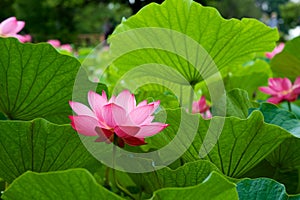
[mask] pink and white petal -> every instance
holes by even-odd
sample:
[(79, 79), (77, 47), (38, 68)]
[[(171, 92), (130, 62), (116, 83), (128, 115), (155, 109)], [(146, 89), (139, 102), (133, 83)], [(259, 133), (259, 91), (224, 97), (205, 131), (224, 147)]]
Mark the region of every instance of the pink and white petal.
[(294, 83), (294, 85), (300, 86), (300, 76), (298, 77), (297, 77)]
[(108, 103), (115, 103), (116, 97), (117, 96), (112, 95)]
[(129, 113), (129, 117), (131, 121), (135, 124), (141, 124), (152, 114), (154, 106), (154, 104), (149, 104), (147, 105), (141, 106), (136, 108)]
[(96, 115), (99, 119), (99, 120), (103, 121), (103, 117), (102, 112), (103, 106), (104, 106), (108, 103), (106, 95), (104, 91), (102, 92), (102, 96), (93, 91), (89, 91), (88, 94), (88, 100), (89, 104)]
[(207, 119), (208, 119), (212, 118), (212, 114), (209, 109), (208, 111), (207, 109), (206, 114)]
[(31, 42), (32, 40), (32, 36), (29, 34), (27, 34), (23, 36), (23, 42)]
[(279, 92), (275, 91), (269, 87), (259, 87), (259, 90), (264, 93), (272, 95), (277, 95), (277, 93)]
[(268, 82), (269, 88), (270, 88), (275, 91), (279, 91), (279, 92), (283, 90), (282, 85), (283, 79), (281, 78), (269, 78)]
[(160, 103), (159, 99), (158, 101), (155, 101), (149, 104), (149, 105), (152, 104), (153, 104), (154, 107), (153, 108), (152, 113), (154, 113), (158, 108), (160, 104)]
[(277, 47), (276, 46), (272, 52), (270, 52), (266, 53), (266, 57), (270, 59), (272, 59), (274, 56), (282, 51), (285, 45), (284, 43), (280, 43)]
[(105, 99), (106, 99), (107, 102), (107, 96), (105, 91), (103, 89), (102, 91), (102, 95), (101, 96)]
[(276, 54), (280, 53), (283, 49), (284, 49), (285, 45), (284, 43), (280, 43), (276, 48)]
[(112, 103), (111, 106), (114, 120), (117, 126), (118, 125), (122, 125), (126, 124), (126, 123), (128, 119), (128, 115), (126, 110), (122, 107), (114, 103)]
[(138, 146), (142, 145), (147, 144), (144, 140), (143, 138), (129, 137), (125, 138), (122, 138), (125, 143), (131, 146)]
[(271, 59), (275, 56), (274, 55), (272, 52), (269, 52), (265, 53), (266, 57), (270, 59)]
[(138, 107), (142, 106), (147, 105), (147, 100), (144, 100), (140, 102), (136, 107)]
[(60, 46), (60, 49), (65, 50), (69, 52), (72, 52), (73, 50), (72, 46), (69, 44), (64, 44)]
[(0, 25), (0, 35), (9, 35), (14, 34), (14, 30), (17, 26), (18, 22), (16, 18), (17, 17), (10, 17), (3, 21)]
[(286, 95), (284, 99), (290, 102), (291, 102), (295, 101), (298, 97), (299, 96), (295, 93), (291, 93), (287, 95)]
[(208, 119), (212, 118), (212, 114), (211, 114), (210, 110), (205, 111), (207, 112), (201, 113), (201, 115), (204, 119)]
[(47, 43), (51, 44), (53, 47), (58, 48), (60, 47), (61, 43), (60, 41), (55, 39), (50, 39), (52, 40), (48, 40)]
[(112, 104), (111, 103), (104, 106), (103, 107), (102, 109), (103, 119), (108, 126), (112, 128), (114, 128), (116, 124), (113, 117)]
[(89, 116), (95, 118), (96, 118), (96, 116), (92, 111), (92, 110), (83, 104), (81, 103), (70, 101), (69, 100), (69, 104), (73, 110), (77, 115), (84, 115)]
[(155, 117), (154, 116), (151, 116), (147, 117), (141, 125), (145, 125), (149, 124), (153, 121)]
[(96, 136), (98, 135), (96, 131), (95, 130), (96, 127), (99, 127), (99, 125), (98, 121), (94, 118), (89, 116), (85, 116), (81, 115), (83, 116), (69, 116), (69, 117), (71, 120), (71, 124), (73, 128), (74, 129), (79, 133), (86, 136)]
[(15, 34), (14, 35), (10, 35), (9, 37), (13, 37), (18, 39), (19, 41), (19, 42), (23, 43), (27, 42), (31, 42), (31, 36), (30, 35), (26, 35), (22, 36), (24, 35)]
[(132, 111), (135, 107), (136, 105), (136, 101), (134, 95), (129, 92), (128, 90), (126, 90), (122, 91), (117, 97), (116, 96), (115, 103), (122, 107), (128, 112)]
[(8, 37), (13, 37), (18, 39), (19, 41), (19, 42), (23, 43), (26, 42), (27, 38), (26, 40), (26, 37), (23, 36), (18, 34), (13, 34), (15, 35), (11, 35)]
[(193, 114), (200, 113), (199, 103), (196, 101), (194, 101), (192, 105), (192, 112)]
[(292, 84), (290, 80), (288, 78), (284, 78), (282, 82), (282, 89), (285, 90), (290, 90), (292, 88)]
[(97, 93), (93, 91), (89, 91), (88, 94), (88, 101), (93, 110), (96, 111), (98, 107), (99, 108), (101, 109), (104, 105), (108, 104), (107, 99), (107, 97), (105, 91), (102, 91), (102, 96)]
[(158, 133), (164, 129), (168, 126), (168, 124), (158, 123), (160, 122), (155, 122), (148, 125), (145, 125), (141, 126), (141, 128), (139, 132), (134, 136), (138, 138), (143, 138), (152, 136)]
[(113, 103), (112, 103), (105, 105), (103, 108), (103, 113), (102, 111), (104, 121), (109, 127), (113, 128), (117, 125), (119, 125), (126, 121), (127, 120), (126, 113), (125, 109)]
[(279, 97), (272, 97), (268, 99), (267, 102), (275, 104), (278, 104), (284, 100), (283, 98)]
[(141, 127), (135, 126), (118, 126), (114, 128), (115, 133), (119, 136), (117, 137), (125, 138), (123, 137), (133, 136), (137, 134), (139, 132), (140, 128)]
[(293, 93), (300, 95), (300, 77), (298, 77), (295, 81), (293, 87)]
[(13, 32), (12, 33), (12, 34), (16, 34), (21, 31), (24, 27), (25, 26), (25, 22), (23, 21), (17, 21), (17, 24)]
[(292, 90), (294, 91), (292, 93), (299, 95), (300, 95), (300, 87), (298, 87)]

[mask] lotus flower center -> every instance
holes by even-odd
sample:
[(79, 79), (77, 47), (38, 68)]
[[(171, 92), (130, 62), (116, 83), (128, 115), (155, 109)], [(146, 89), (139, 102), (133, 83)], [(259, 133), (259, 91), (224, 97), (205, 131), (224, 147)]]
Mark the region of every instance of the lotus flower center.
[(288, 90), (285, 90), (281, 92), (282, 95), (286, 95), (292, 92), (292, 89)]

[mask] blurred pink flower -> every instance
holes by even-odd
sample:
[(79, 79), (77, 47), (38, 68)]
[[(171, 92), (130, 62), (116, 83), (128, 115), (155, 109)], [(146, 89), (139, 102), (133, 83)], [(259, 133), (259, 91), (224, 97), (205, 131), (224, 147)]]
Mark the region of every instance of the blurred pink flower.
[(195, 113), (200, 113), (203, 118), (207, 119), (212, 118), (212, 114), (211, 114), (209, 105), (206, 102), (206, 100), (204, 96), (202, 96), (199, 101), (194, 101), (192, 107), (192, 113), (197, 114)]
[(58, 48), (62, 45), (61, 44), (59, 40), (51, 39), (52, 40), (48, 40), (47, 43), (51, 44), (53, 47)]
[(32, 39), (31, 35), (27, 34), (28, 35), (18, 35), (20, 36), (19, 39), (22, 43), (29, 42), (33, 41), (32, 40)]
[(60, 49), (65, 50), (69, 52), (72, 52), (73, 50), (72, 46), (69, 44), (64, 44), (60, 46)]
[(158, 122), (152, 122), (154, 118), (153, 113), (158, 107), (160, 103), (159, 101), (153, 102), (148, 104), (146, 100), (143, 101), (136, 105), (136, 101), (134, 95), (127, 90), (125, 90), (117, 96), (112, 96), (110, 100), (108, 101), (105, 91), (100, 95), (92, 91), (88, 92), (88, 100), (90, 108), (80, 103), (70, 101), (70, 106), (77, 115), (75, 116), (70, 116), (72, 127), (79, 133), (86, 136), (98, 136), (95, 142), (105, 142), (107, 143), (114, 142), (114, 136), (118, 136), (118, 146), (123, 147), (125, 143), (132, 146), (136, 146), (146, 144), (144, 140), (146, 138), (154, 135), (166, 128), (169, 125)]
[(48, 40), (47, 43), (51, 44), (53, 47), (63, 50), (67, 51), (71, 53), (73, 50), (72, 46), (69, 44), (61, 44), (61, 43), (60, 41), (55, 39), (50, 39), (52, 40)]
[(277, 47), (276, 46), (272, 52), (268, 52), (265, 54), (267, 58), (271, 59), (277, 54), (281, 52), (284, 48), (285, 44), (284, 43), (280, 43)]
[(15, 18), (17, 17), (10, 17), (0, 23), (0, 37), (13, 37), (17, 38), (21, 43), (24, 36), (17, 34), (17, 33), (21, 31), (25, 25), (25, 22), (23, 21), (19, 21)]
[(277, 104), (285, 100), (291, 102), (296, 100), (300, 94), (300, 77), (298, 77), (295, 81), (294, 85), (292, 85), (291, 81), (287, 78), (269, 78), (268, 83), (269, 87), (259, 87), (259, 90), (267, 94), (269, 94), (273, 96), (266, 101), (268, 102), (276, 104)]

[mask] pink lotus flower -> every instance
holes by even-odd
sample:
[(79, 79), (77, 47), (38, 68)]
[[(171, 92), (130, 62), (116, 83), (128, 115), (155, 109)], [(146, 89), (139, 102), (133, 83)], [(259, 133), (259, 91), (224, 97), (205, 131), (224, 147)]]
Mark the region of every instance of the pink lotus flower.
[(62, 50), (65, 50), (71, 53), (73, 50), (72, 46), (69, 44), (62, 44), (61, 46), (61, 42), (59, 40), (51, 39), (53, 40), (49, 40), (46, 42), (50, 44), (54, 47)]
[(209, 105), (206, 102), (206, 100), (204, 96), (202, 96), (199, 101), (194, 101), (192, 107), (192, 113), (197, 114), (195, 113), (200, 113), (203, 118), (208, 119), (212, 117), (212, 114), (211, 114)]
[(104, 142), (108, 143), (113, 142), (116, 135), (118, 139), (118, 146), (123, 147), (125, 143), (132, 146), (136, 146), (146, 144), (144, 140), (146, 138), (154, 135), (166, 128), (169, 125), (157, 122), (152, 122), (154, 118), (153, 114), (161, 102), (158, 101), (147, 104), (147, 101), (145, 100), (136, 105), (136, 101), (134, 95), (127, 90), (125, 90), (117, 96), (112, 96), (110, 100), (108, 101), (105, 91), (100, 95), (92, 91), (88, 92), (88, 100), (90, 108), (80, 103), (70, 101), (70, 106), (77, 115), (75, 116), (70, 116), (72, 127), (79, 133), (86, 136), (98, 136), (95, 142)]
[(298, 77), (295, 82), (293, 86), (291, 82), (288, 78), (270, 78), (268, 81), (268, 87), (260, 87), (259, 90), (267, 94), (269, 94), (273, 96), (266, 101), (268, 102), (276, 104), (277, 104), (285, 100), (290, 102), (295, 101), (300, 93), (300, 77)]
[(17, 17), (10, 17), (0, 23), (0, 37), (13, 37), (17, 38), (20, 42), (22, 42), (23, 36), (18, 34), (16, 34), (22, 30), (25, 25), (25, 22), (23, 21), (19, 21), (15, 18)]
[(280, 43), (277, 47), (276, 46), (272, 52), (267, 52), (266, 55), (267, 58), (271, 59), (277, 54), (281, 52), (284, 48), (285, 44), (284, 43)]

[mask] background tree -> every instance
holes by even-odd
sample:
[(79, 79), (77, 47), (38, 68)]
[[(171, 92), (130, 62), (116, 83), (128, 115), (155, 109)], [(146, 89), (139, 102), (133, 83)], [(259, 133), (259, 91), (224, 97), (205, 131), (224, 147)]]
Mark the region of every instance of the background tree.
[(217, 8), (224, 18), (241, 18), (245, 17), (260, 18), (262, 13), (261, 12), (260, 8), (256, 6), (256, 4), (255, 0), (211, 0), (213, 1), (208, 1), (208, 5), (212, 6)]
[(288, 0), (256, 0), (256, 3), (258, 7), (260, 7), (261, 10), (270, 14), (271, 12), (275, 12), (280, 14), (280, 11), (279, 6), (284, 4), (290, 1)]
[(104, 31), (105, 32), (106, 31), (106, 27), (104, 27), (109, 25), (113, 27), (120, 22), (123, 17), (127, 18), (131, 15), (132, 11), (129, 7), (123, 4), (117, 3), (99, 3), (91, 2), (87, 4), (82, 8), (76, 8), (76, 11), (74, 15), (74, 20), (75, 26), (77, 31), (81, 33), (100, 33)]
[(288, 29), (293, 28), (300, 25), (300, 3), (296, 3), (290, 2), (289, 3), (279, 6), (280, 11), (282, 19), (283, 19), (285, 27)]
[[(1, 21), (11, 16), (16, 16), (19, 20), (23, 20), (27, 23), (23, 32), (31, 34), (35, 42), (45, 41), (52, 38), (59, 39), (64, 43), (74, 43), (78, 37), (78, 34), (87, 33), (100, 33), (106, 31), (107, 27), (114, 26), (120, 22), (122, 17), (127, 17), (137, 12), (144, 6), (152, 2), (160, 3), (164, 0), (41, 0), (1, 0), (0, 5), (1, 9), (0, 16)], [(295, 27), (299, 22), (299, 5), (290, 3), (286, 4), (290, 0), (194, 0), (205, 6), (215, 6), (225, 18), (236, 18), (249, 17), (260, 18), (263, 13), (270, 14), (274, 11), (278, 13), (279, 18), (282, 17), (287, 25), (284, 25), (284, 29)]]
[(1, 21), (11, 16), (14, 11), (12, 5), (12, 0), (1, 0), (0, 3), (1, 12), (0, 13), (0, 19)]
[(72, 43), (76, 40), (79, 33), (101, 33), (104, 24), (109, 18), (114, 23), (120, 23), (122, 16), (128, 17), (131, 13), (129, 8), (119, 3), (101, 3), (97, 0), (46, 0), (42, 1), (38, 0), (14, 0), (13, 8), (18, 19), (26, 21), (26, 28), (25, 30), (31, 33), (35, 41), (45, 41), (52, 38), (61, 40), (64, 43)]
[(65, 4), (65, 1), (51, 0), (42, 1), (38, 0), (25, 0), (27, 1), (19, 0), (15, 0), (13, 7), (15, 11), (17, 18), (26, 21), (26, 31), (27, 29), (36, 41), (44, 41), (48, 39), (55, 38), (62, 40), (62, 42), (68, 42), (74, 40), (76, 37), (76, 32), (73, 22), (72, 24), (74, 10), (76, 6), (80, 6), (81, 1), (77, 1), (78, 3), (70, 5), (71, 4)]

